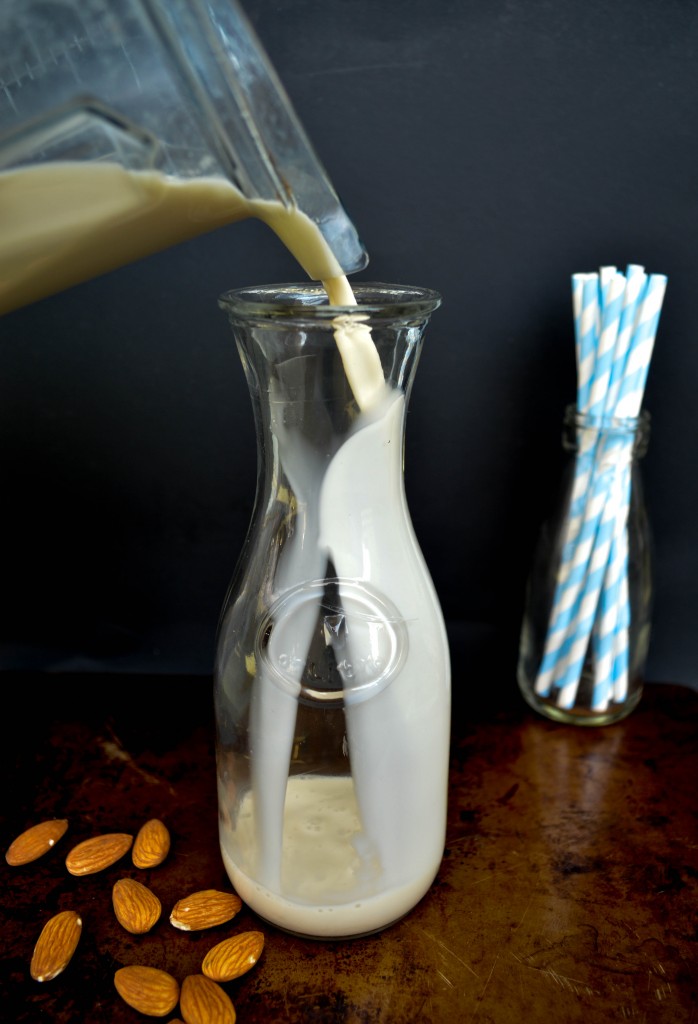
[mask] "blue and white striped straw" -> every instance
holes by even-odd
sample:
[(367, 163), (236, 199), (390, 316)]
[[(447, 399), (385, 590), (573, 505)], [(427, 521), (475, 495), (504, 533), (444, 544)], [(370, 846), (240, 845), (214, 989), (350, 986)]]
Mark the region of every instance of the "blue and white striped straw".
[[(594, 710), (605, 711), (612, 686), (623, 657), (616, 658), (616, 653), (624, 644), (627, 652), (627, 635), (623, 638), (619, 637), (621, 618), (629, 618), (628, 609), (621, 613), (620, 609), (627, 593), (627, 537), (625, 531), (625, 518), (619, 510), (616, 530), (612, 541), (607, 572), (600, 600), (600, 613), (594, 625), (593, 639), (595, 655), (595, 686), (593, 702)], [(633, 341), (638, 305), (646, 289), (647, 276), (642, 266), (631, 264), (626, 267), (626, 288), (604, 411), (606, 417), (615, 418), (620, 387), (624, 376), (629, 350)]]
[(619, 514), (616, 521), (607, 568), (599, 603), (599, 610), (594, 622), (592, 637), (595, 675), (592, 708), (596, 711), (605, 711), (608, 705), (614, 672), (619, 612), (619, 605), (622, 598), (622, 578), (626, 567), (616, 555), (618, 549), (619, 537), (626, 537), (625, 525)]
[(581, 287), (581, 308), (578, 323), (577, 362), (577, 405), (580, 412), (585, 414), (588, 410), (595, 364), (600, 322), (598, 276), (594, 274), (574, 275), (580, 279)]
[(619, 538), (617, 558), (620, 565), (621, 583), (619, 599), (617, 628), (614, 637), (614, 658), (612, 672), (613, 698), (616, 703), (621, 703), (626, 700), (628, 691), (629, 661), (629, 633), (631, 621), (631, 615), (628, 580), (628, 535), (626, 529)]
[[(560, 619), (573, 600), (576, 592), (571, 589), (576, 583), (574, 559), (575, 551), (583, 563), (585, 552), (578, 544), (585, 499), (593, 467), (593, 454), (594, 440), (590, 441), (591, 433), (585, 432), (580, 440), (569, 510), (563, 540), (562, 556), (554, 605), (554, 613), (549, 630), (543, 660), (535, 683), (536, 692), (547, 697), (553, 682), (553, 673), (559, 657), (559, 645), (564, 642), (565, 618)], [(589, 273), (572, 275), (572, 295), (577, 373), (577, 408), (586, 411), (589, 405), (600, 326), (598, 274)]]
[[(594, 646), (595, 675), (592, 702), (594, 710), (604, 711), (610, 700), (623, 701), (627, 693), (629, 608), (627, 570), (627, 520), (630, 498), (630, 467), (633, 439), (619, 430), (603, 437), (602, 444), (596, 444), (596, 430), (580, 431), (575, 473), (556, 586), (542, 661), (535, 684), (536, 693), (547, 697), (556, 688), (558, 705), (573, 708), (590, 641)], [(629, 264), (624, 275), (611, 266), (600, 268), (599, 274), (572, 275), (573, 309), (578, 380), (577, 412), (602, 422), (605, 417), (638, 418), (667, 280), (664, 275), (647, 276), (642, 266)]]
[(555, 683), (559, 690), (558, 705), (564, 708), (571, 708), (575, 703), (577, 688), (582, 674), (606, 572), (615, 527), (618, 502), (618, 474), (613, 466), (597, 475), (595, 485), (595, 496), (601, 506), (601, 512), (595, 516), (591, 549), (573, 615), (567, 625), (566, 657), (561, 659), (555, 673)]
[(619, 327), (608, 386), (606, 403), (603, 412), (607, 416), (615, 417), (620, 384), (624, 374), (628, 353), (633, 335), (638, 304), (640, 298), (645, 289), (647, 276), (643, 267), (631, 264), (626, 269), (626, 285)]
[(614, 366), (616, 348), (624, 305), (626, 282), (624, 275), (616, 272), (614, 268), (612, 273), (605, 282), (601, 277), (602, 289), (601, 328), (598, 340), (596, 357), (591, 385), (588, 415), (596, 417), (604, 416), (612, 370)]
[[(565, 673), (570, 655), (569, 628), (576, 614), (605, 499), (603, 490), (596, 489), (590, 502), (588, 497), (594, 474), (596, 438), (595, 431), (581, 431), (557, 583), (543, 657), (535, 685), (537, 694), (548, 696), (552, 686), (557, 686)], [(625, 280), (613, 267), (605, 267), (600, 274), (573, 274), (573, 300), (578, 378), (578, 411), (585, 415), (602, 415), (620, 321)]]
[(614, 520), (606, 567), (598, 600), (598, 613), (593, 624), (594, 678), (591, 706), (594, 711), (605, 711), (613, 695), (614, 682), (618, 649), (618, 633), (623, 615), (623, 601), (627, 591), (627, 561), (623, 557), (623, 551), (627, 552), (627, 523), (630, 499), (630, 491), (632, 448), (633, 439), (631, 434), (624, 449), (616, 454), (616, 485), (608, 497), (609, 514)]
[(595, 671), (592, 707), (595, 711), (605, 711), (610, 702), (621, 703), (627, 696), (630, 611), (628, 584), (628, 550), (627, 515), (630, 503), (631, 469), (628, 464), (624, 469), (623, 491), (610, 553), (606, 577), (600, 599), (600, 613), (595, 624), (594, 645), (595, 659), (594, 663)]
[(614, 414), (617, 418), (635, 418), (639, 416), (667, 283), (667, 276), (659, 274), (649, 275), (644, 293), (640, 298), (632, 337), (615, 407)]
[[(627, 697), (630, 612), (627, 574), (628, 542), (626, 525), (631, 493), (631, 476), (629, 464), (626, 471), (621, 505), (617, 513), (619, 522), (609, 554), (609, 565), (600, 603), (601, 616), (594, 635), (595, 655), (595, 680), (593, 706), (596, 710), (604, 710), (609, 698), (621, 703)], [(613, 413), (617, 419), (624, 417), (636, 419), (639, 415), (667, 282), (665, 275), (651, 275), (636, 302), (636, 313), (623, 373), (618, 382), (617, 396), (611, 396)], [(632, 438), (606, 440), (603, 447), (608, 453), (613, 445), (632, 445)], [(628, 451), (628, 464), (632, 454)], [(606, 656), (610, 649), (610, 661)]]

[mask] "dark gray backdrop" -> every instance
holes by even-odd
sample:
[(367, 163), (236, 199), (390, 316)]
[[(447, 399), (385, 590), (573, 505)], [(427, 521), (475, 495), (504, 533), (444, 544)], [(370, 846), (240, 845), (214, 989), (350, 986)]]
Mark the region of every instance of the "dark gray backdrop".
[[(537, 530), (559, 480), (561, 417), (576, 385), (570, 297), (571, 273), (633, 262), (670, 277), (644, 402), (653, 416), (650, 447), (643, 466), (656, 550), (656, 597), (648, 679), (698, 685), (698, 530), (694, 452), (698, 427), (697, 261), (698, 217), (698, 5), (683, 0), (341, 0), (248, 0), (246, 7), (328, 171), (366, 243), (372, 262), (360, 278), (432, 286), (444, 296), (428, 332), (408, 417), (406, 479), (413, 520), (449, 622), (457, 702), (473, 687), (513, 687), (525, 579)], [(251, 410), (242, 372), (217, 296), (228, 287), (299, 278), (297, 267), (267, 227), (248, 220), (147, 259), (0, 319), (0, 443), (2, 447), (0, 668), (209, 673), (217, 617), (248, 523), (255, 485), (255, 452)]]

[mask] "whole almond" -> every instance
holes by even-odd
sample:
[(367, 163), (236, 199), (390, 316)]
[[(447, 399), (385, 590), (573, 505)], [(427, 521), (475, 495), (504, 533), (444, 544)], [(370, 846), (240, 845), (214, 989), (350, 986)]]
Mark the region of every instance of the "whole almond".
[(228, 938), (211, 948), (204, 958), (202, 965), (202, 973), (210, 979), (217, 982), (228, 982), (242, 975), (251, 969), (259, 959), (264, 946), (264, 934), (259, 931), (247, 931)]
[(182, 984), (180, 999), (180, 1008), (185, 1024), (234, 1024), (237, 1016), (232, 1002), (227, 994), (219, 985), (202, 974), (186, 976)]
[(86, 840), (80, 843), (71, 850), (66, 859), (66, 866), (71, 875), (80, 876), (95, 873), (105, 869), (113, 864), (123, 856), (131, 847), (133, 840), (132, 835), (120, 833), (109, 833)]
[(65, 833), (68, 827), (68, 821), (64, 819), (52, 819), (37, 824), (29, 828), (14, 839), (4, 856), (8, 864), (12, 866), (24, 865), (33, 861), (44, 855)]
[(118, 969), (114, 976), (114, 984), (121, 998), (134, 1009), (148, 1016), (161, 1017), (165, 1016), (173, 1010), (179, 999), (179, 985), (176, 979), (163, 970), (141, 965), (131, 965)]
[(151, 930), (161, 916), (161, 905), (160, 901), (151, 890), (141, 883), (135, 880), (123, 877), (114, 884), (112, 892), (112, 901), (115, 914), (122, 927), (133, 934), (143, 934)]
[(160, 865), (166, 858), (170, 848), (170, 835), (168, 829), (160, 819), (151, 819), (142, 826), (136, 836), (132, 852), (132, 860), (134, 865), (140, 869), (150, 868)]
[(173, 926), (186, 931), (206, 929), (228, 922), (238, 913), (242, 905), (238, 895), (211, 889), (196, 892), (181, 900), (176, 903), (170, 915), (170, 921)]
[(34, 949), (30, 967), (31, 978), (39, 982), (51, 980), (63, 971), (71, 959), (80, 939), (82, 924), (81, 918), (76, 912), (68, 910), (60, 912), (48, 920), (44, 926)]

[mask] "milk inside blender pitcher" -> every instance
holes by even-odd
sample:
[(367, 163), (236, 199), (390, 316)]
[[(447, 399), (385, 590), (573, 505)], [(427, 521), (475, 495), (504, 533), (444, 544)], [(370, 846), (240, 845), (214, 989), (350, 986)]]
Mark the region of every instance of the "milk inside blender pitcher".
[(357, 233), (301, 125), (265, 51), (237, 0), (22, 0), (2, 0), (0, 16), (0, 314), (198, 234), (245, 217), (260, 217), (277, 233), (312, 279), (336, 278), (364, 268), (368, 258)]

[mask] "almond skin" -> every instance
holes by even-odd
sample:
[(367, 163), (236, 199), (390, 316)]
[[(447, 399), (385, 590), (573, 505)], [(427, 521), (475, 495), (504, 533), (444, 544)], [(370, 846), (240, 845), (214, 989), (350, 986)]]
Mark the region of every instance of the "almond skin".
[(130, 849), (133, 841), (133, 835), (121, 833), (109, 833), (86, 840), (80, 843), (71, 850), (66, 859), (66, 867), (72, 875), (81, 876), (101, 871), (115, 863)]
[(133, 934), (144, 934), (151, 930), (160, 918), (162, 909), (160, 901), (151, 890), (141, 883), (135, 880), (123, 877), (114, 884), (112, 892), (112, 901), (115, 914), (122, 927)]
[(171, 840), (169, 831), (162, 821), (158, 819), (151, 819), (142, 826), (136, 836), (132, 852), (132, 862), (138, 869), (146, 869), (160, 865), (165, 859), (169, 853)]
[(186, 976), (182, 984), (180, 1000), (180, 1008), (185, 1024), (235, 1024), (236, 1014), (233, 1004), (226, 992), (218, 984), (201, 974)]
[(179, 999), (179, 985), (175, 978), (160, 969), (139, 965), (130, 965), (117, 970), (114, 976), (114, 983), (117, 991), (123, 1000), (134, 1009), (147, 1016), (162, 1017), (167, 1015), (174, 1009)]
[(47, 853), (65, 833), (68, 827), (68, 821), (64, 819), (54, 819), (39, 823), (29, 828), (22, 833), (12, 842), (5, 855), (6, 862), (12, 866), (19, 866), (32, 862)]
[(241, 901), (237, 895), (230, 893), (210, 889), (196, 892), (181, 900), (176, 903), (170, 915), (170, 921), (172, 925), (182, 930), (188, 931), (205, 929), (225, 923), (232, 919), (241, 909)]
[(264, 946), (264, 934), (259, 931), (247, 931), (228, 938), (211, 948), (204, 958), (202, 965), (202, 973), (211, 980), (218, 982), (227, 982), (239, 977), (251, 969), (259, 959)]
[(82, 924), (80, 916), (75, 911), (62, 911), (48, 920), (44, 926), (34, 949), (30, 967), (31, 977), (39, 983), (53, 979), (62, 972), (71, 960), (80, 939)]

